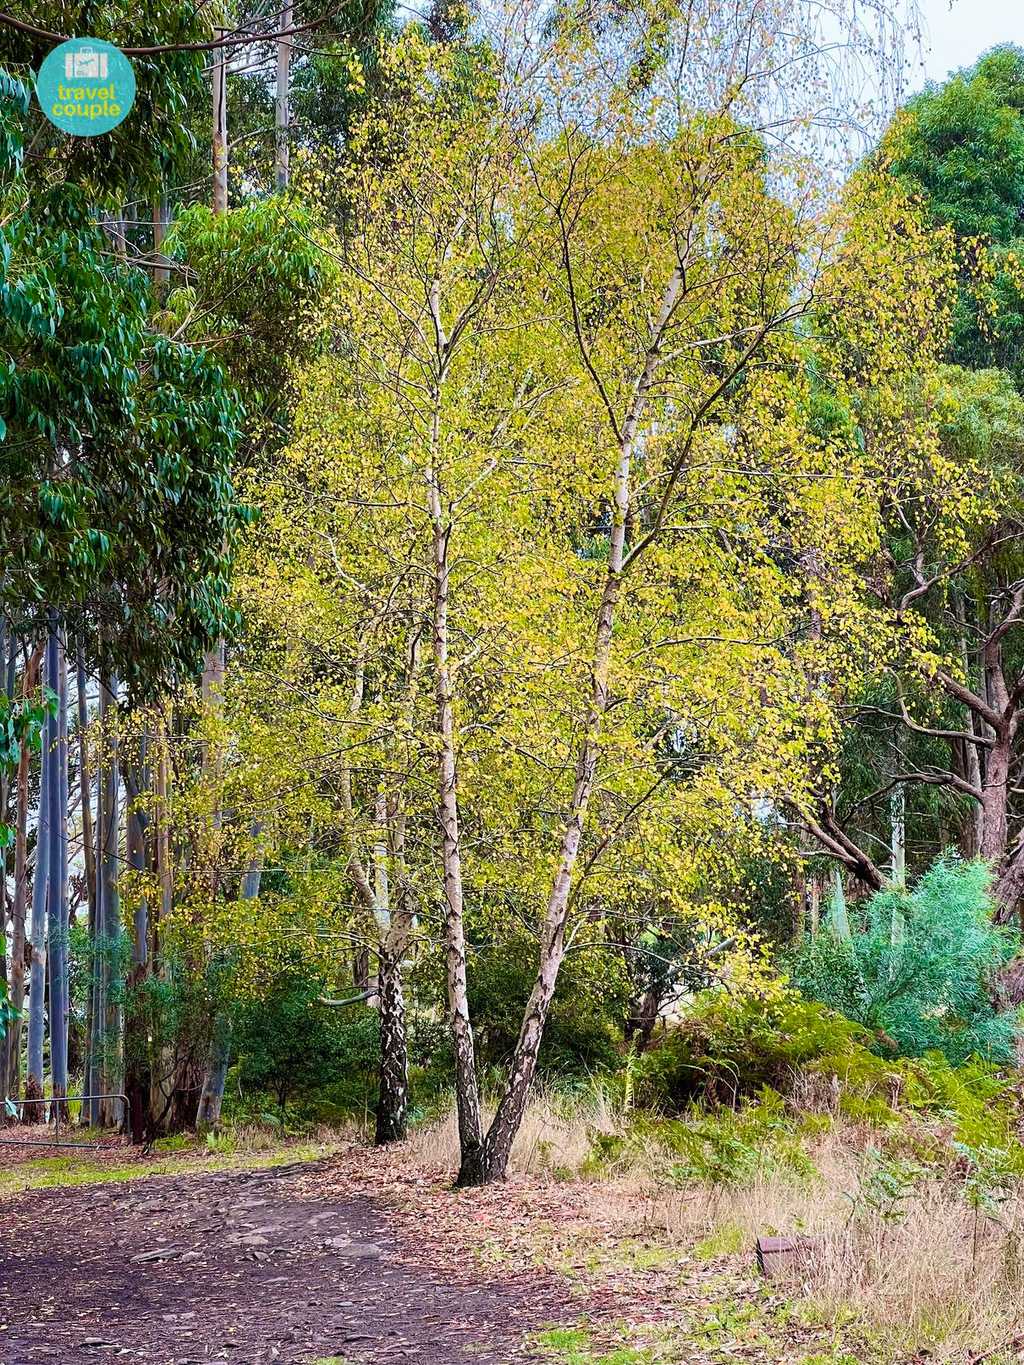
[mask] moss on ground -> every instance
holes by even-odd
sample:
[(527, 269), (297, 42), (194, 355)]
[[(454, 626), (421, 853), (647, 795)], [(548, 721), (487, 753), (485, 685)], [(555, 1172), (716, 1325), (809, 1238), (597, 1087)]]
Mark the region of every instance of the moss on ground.
[(289, 1143), (269, 1151), (250, 1151), (213, 1148), (194, 1139), (190, 1144), (159, 1150), (151, 1157), (133, 1156), (128, 1159), (106, 1158), (87, 1151), (27, 1159), (0, 1171), (0, 1199), (36, 1189), (106, 1183), (127, 1183), (152, 1178), (231, 1170), (267, 1168), (294, 1162), (313, 1161), (330, 1153), (334, 1144)]

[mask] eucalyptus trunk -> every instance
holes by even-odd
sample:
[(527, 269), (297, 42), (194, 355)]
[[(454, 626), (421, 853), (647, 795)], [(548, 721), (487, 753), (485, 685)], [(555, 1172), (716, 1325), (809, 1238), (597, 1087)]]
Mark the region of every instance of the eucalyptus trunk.
[(25, 1100), (31, 1102), (25, 1106), (24, 1116), (25, 1122), (38, 1122), (43, 1116), (43, 1106), (38, 1102), (43, 1096), (45, 1021), (47, 907), (49, 902), (50, 858), (52, 844), (50, 829), (52, 819), (51, 788), (53, 781), (53, 767), (49, 720), (45, 727), (41, 754), (40, 777), (40, 794), (37, 817), (35, 863), (33, 876), (30, 930), (30, 962), (28, 1028)]
[[(15, 795), (15, 836), (14, 891), (11, 916), (11, 942), (12, 956), (9, 988), (11, 1006), (17, 1012), (9, 1027), (9, 1046), (7, 1056), (7, 1094), (13, 1097), (19, 1096), (26, 966), (28, 893), (29, 882), (28, 861), (28, 815), (30, 792), (30, 751), (27, 745), (22, 747), (18, 764)], [(35, 648), (26, 660), (22, 681), (22, 695), (26, 698), (32, 695), (38, 682), (41, 651)]]
[[(97, 939), (96, 847), (93, 814), (93, 789), (87, 735), (89, 720), (87, 681), (83, 641), (80, 635), (76, 644), (75, 668), (77, 705), (75, 726), (82, 828), (82, 846), (86, 885), (88, 941), (94, 953)], [(91, 1092), (93, 1079), (92, 1048), (94, 1031), (95, 971), (94, 966), (85, 1013), (85, 1049), (82, 1090), (85, 1094)], [(80, 1109), (80, 1122), (84, 1125), (91, 1121), (89, 1105), (85, 1102)]]
[[(0, 975), (3, 989), (0, 993), (8, 998), (10, 985), (6, 949), (9, 940), (12, 903), (8, 857), (5, 849), (0, 855)], [(8, 700), (13, 704), (16, 660), (16, 639), (8, 630), (6, 621), (0, 617), (0, 666), (3, 670), (3, 689)], [(0, 1126), (5, 1120), (5, 1101), (8, 1096), (9, 1059), (11, 1042), (11, 1032), (9, 1023), (0, 1042)], [(10, 774), (5, 766), (0, 775), (0, 823), (10, 826), (11, 791)]]
[(275, 99), (275, 170), (277, 190), (287, 190), (289, 181), (290, 77), (292, 38), (288, 31), (293, 25), (293, 6), (290, 0), (285, 0), (280, 13), (280, 35), (277, 45), (276, 86)]
[[(152, 1076), (149, 1036), (149, 1002), (147, 992), (150, 958), (148, 901), (144, 890), (136, 887), (133, 920), (132, 960), (125, 1006), (125, 1092), (128, 1103), (128, 1124), (132, 1142), (139, 1145), (144, 1142), (152, 1126), (150, 1107)], [(128, 864), (134, 873), (143, 874), (147, 869), (146, 829), (149, 821), (143, 806), (143, 797), (149, 786), (146, 741), (142, 739), (139, 748), (137, 777), (127, 819), (127, 846)]]
[[(6, 949), (9, 931), (9, 895), (7, 858), (5, 850), (0, 852), (0, 1000), (7, 1000), (9, 987)], [(9, 1035), (5, 1028), (0, 1041), (0, 1125), (4, 1120), (4, 1102), (7, 1097), (7, 1087)], [(0, 824), (7, 825), (9, 820), (9, 780), (7, 768), (4, 764), (0, 773)], [(6, 620), (0, 615), (0, 666), (6, 681), (6, 666), (8, 655), (8, 634)], [(13, 688), (4, 687), (5, 694), (9, 700), (13, 698)]]
[(45, 670), (47, 689), (56, 699), (56, 712), (47, 719), (44, 748), (44, 764), (47, 768), (46, 821), (41, 830), (45, 830), (47, 849), (46, 859), (47, 875), (46, 910), (48, 946), (49, 994), (48, 1016), (50, 1045), (51, 1091), (55, 1103), (64, 1109), (63, 1101), (68, 1092), (67, 1046), (69, 1008), (66, 912), (67, 906), (67, 843), (66, 688), (61, 679), (64, 663), (57, 622), (52, 620), (46, 647)]
[[(97, 770), (96, 870), (97, 876), (96, 932), (93, 943), (94, 964), (93, 1028), (92, 1032), (90, 1090), (94, 1095), (115, 1093), (120, 1087), (121, 1002), (120, 997), (120, 915), (117, 880), (117, 867), (119, 836), (119, 776), (113, 720), (117, 697), (117, 682), (112, 679), (100, 685), (100, 708), (101, 752)], [(112, 1126), (120, 1121), (120, 1104), (112, 1099), (90, 1101), (90, 1118), (94, 1125)]]

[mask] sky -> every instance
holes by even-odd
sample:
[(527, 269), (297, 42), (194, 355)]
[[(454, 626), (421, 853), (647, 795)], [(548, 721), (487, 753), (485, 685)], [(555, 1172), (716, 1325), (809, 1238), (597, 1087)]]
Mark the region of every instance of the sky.
[(919, 0), (924, 30), (924, 68), (911, 78), (912, 87), (919, 88), (927, 80), (944, 80), (950, 71), (972, 64), (980, 54), (997, 43), (1009, 41), (1024, 46), (1024, 4), (1019, 0), (952, 0)]

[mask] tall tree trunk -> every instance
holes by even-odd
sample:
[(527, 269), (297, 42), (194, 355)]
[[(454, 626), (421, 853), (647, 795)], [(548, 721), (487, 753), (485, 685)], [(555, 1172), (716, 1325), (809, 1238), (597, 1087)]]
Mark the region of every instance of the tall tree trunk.
[[(82, 849), (86, 884), (88, 941), (94, 954), (97, 937), (96, 904), (96, 852), (93, 813), (93, 796), (87, 733), (89, 722), (87, 680), (83, 640), (80, 634), (76, 642), (75, 666), (76, 682), (76, 722), (75, 726), (82, 828)], [(86, 1005), (84, 1029), (85, 1051), (81, 1091), (90, 1093), (92, 1076), (92, 1047), (94, 1028), (95, 966), (90, 976), (90, 989)], [(88, 1103), (82, 1103), (79, 1119), (83, 1126), (91, 1121)]]
[(1013, 736), (1009, 726), (994, 732), (993, 742), (985, 756), (981, 818), (981, 856), (989, 861), (994, 870), (993, 896), (996, 902), (996, 921), (1002, 923), (1008, 922), (1024, 902), (1024, 843), (1017, 841), (1016, 847), (1009, 847), (1009, 794)]
[[(25, 977), (28, 936), (26, 930), (28, 903), (28, 846), (27, 842), (30, 768), (30, 749), (23, 745), (19, 760), (16, 782), (14, 888), (12, 907), (12, 956), (10, 986), (11, 1007), (17, 1012), (10, 1026), (9, 1037), (7, 1093), (16, 1098), (20, 1090), (20, 1076), (22, 1025), (25, 996)], [(22, 696), (26, 699), (33, 695), (38, 685), (42, 651), (41, 647), (35, 647), (26, 660), (22, 680)]]
[[(232, 1028), (231, 1016), (227, 1009), (219, 1011), (214, 1021), (211, 1055), (205, 1074), (197, 1114), (196, 1123), (201, 1130), (215, 1128), (220, 1122), (226, 1080), (230, 1059)], [(254, 857), (241, 881), (240, 898), (244, 901), (254, 900), (259, 896), (262, 870), (262, 857)]]
[(816, 874), (810, 878), (808, 900), (809, 930), (811, 937), (815, 938), (819, 932), (820, 920), (821, 880)]
[[(152, 1079), (149, 1036), (149, 1001), (146, 988), (149, 971), (149, 925), (148, 902), (146, 892), (136, 889), (133, 919), (132, 964), (125, 1001), (125, 1092), (128, 1103), (128, 1124), (132, 1142), (139, 1145), (145, 1141), (151, 1126), (149, 1105)], [(143, 807), (143, 798), (149, 787), (146, 738), (139, 741), (137, 774), (127, 817), (127, 854), (129, 867), (140, 875), (147, 870), (146, 835), (148, 816)]]
[(64, 667), (63, 650), (60, 643), (58, 623), (55, 616), (51, 620), (46, 649), (46, 680), (49, 691), (57, 696), (57, 711), (47, 722), (44, 760), (49, 766), (47, 786), (47, 917), (49, 988), (49, 1019), (51, 1091), (63, 1114), (66, 1107), (61, 1102), (68, 1092), (67, 1052), (68, 1000), (67, 934), (65, 920), (67, 903), (67, 836), (66, 697), (66, 685), (61, 678)]
[[(212, 56), (212, 155), (213, 177), (213, 212), (218, 213), (226, 212), (228, 204), (228, 176), (227, 99), (226, 81), (228, 48), (222, 46), (214, 49)], [(214, 38), (222, 38), (227, 30), (215, 26)]]
[[(162, 980), (166, 980), (168, 969), (161, 950), (161, 925), (169, 918), (173, 905), (173, 879), (169, 803), (169, 772), (167, 707), (160, 709), (157, 716), (157, 750), (155, 758), (155, 828), (154, 845), (156, 880), (160, 893), (150, 915), (150, 934), (149, 957), (152, 971)], [(153, 1133), (163, 1132), (168, 1130), (176, 1069), (174, 1042), (163, 1036), (156, 1039), (149, 1105)]]
[(893, 883), (898, 886), (904, 886), (906, 881), (906, 853), (905, 842), (906, 820), (906, 789), (904, 783), (898, 783), (893, 787), (890, 798), (891, 854), (892, 876)]
[(215, 1129), (220, 1121), (231, 1051), (232, 1029), (231, 1015), (225, 1010), (221, 1010), (214, 1017), (209, 1055), (203, 1076), (202, 1088), (196, 1114), (196, 1127), (201, 1133)]
[[(120, 786), (116, 731), (113, 727), (110, 732), (108, 760), (103, 773), (103, 805), (101, 826), (103, 834), (102, 860), (97, 870), (103, 887), (104, 929), (108, 946), (106, 981), (106, 1005), (105, 1032), (108, 1044), (104, 1070), (104, 1088), (107, 1093), (116, 1093), (122, 1086), (121, 1050), (123, 1014), (121, 972), (121, 920), (117, 877), (120, 835)], [(118, 689), (116, 678), (112, 680), (101, 695), (103, 721), (115, 721)], [(104, 1122), (111, 1126), (119, 1125), (122, 1118), (120, 1101), (106, 1100)]]
[[(432, 628), (437, 724), (440, 741), (439, 770), (439, 821), (441, 830), (446, 936), (446, 969), (447, 997), (455, 1061), (456, 1102), (461, 1154), (459, 1184), (475, 1183), (481, 1157), (483, 1133), (473, 1034), (468, 1006), (467, 959), (464, 919), (453, 702), (449, 656), (449, 527), (445, 520), (438, 466), (440, 447), (440, 393), (434, 395), (434, 412), (431, 437), (431, 459), (426, 472), (428, 507), (432, 529), (433, 573), (433, 613)], [(441, 336), (436, 286), (432, 294), (432, 310)]]
[[(193, 1124), (202, 1131), (210, 1129), (219, 1123), (230, 1053), (231, 1035), (231, 1019), (222, 1000), (216, 1005), (210, 1025), (210, 1039), (208, 1053), (201, 1068), (196, 1067), (195, 1104), (189, 1115), (189, 1127)], [(204, 747), (203, 766), (208, 778), (216, 787), (210, 820), (211, 826), (207, 857), (211, 865), (209, 891), (211, 903), (221, 892), (219, 875), (216, 865), (219, 851), (212, 836), (221, 828), (222, 817), (219, 788), (221, 769), (220, 755)], [(203, 697), (207, 704), (218, 707), (223, 694), (223, 676), (224, 642), (220, 641), (208, 655), (203, 678)], [(246, 875), (246, 884), (255, 885), (258, 895), (259, 875), (251, 870)], [(179, 1110), (183, 1118), (186, 1111)]]
[[(7, 946), (10, 934), (11, 894), (7, 849), (0, 851), (0, 987), (0, 997), (9, 998), (9, 974), (7, 962)], [(6, 619), (0, 615), (0, 669), (3, 691), (10, 704), (14, 706), (13, 666), (15, 662), (15, 638), (8, 631)], [(5, 1122), (5, 1102), (8, 1096), (9, 1054), (11, 1036), (9, 1026), (0, 1040), (0, 1126)], [(10, 780), (6, 764), (0, 774), (0, 824), (10, 826)]]
[(154, 287), (157, 298), (162, 299), (168, 283), (170, 273), (166, 258), (161, 250), (168, 226), (168, 199), (166, 194), (162, 193), (154, 197), (152, 205), (153, 243), (154, 250), (153, 267), (153, 275)]
[[(228, 206), (228, 177), (227, 94), (227, 49), (222, 47), (214, 55), (212, 77), (213, 119), (213, 213), (226, 213)], [(230, 1028), (218, 1010), (211, 1024), (211, 1053), (201, 1077), (193, 1120), (198, 1126), (207, 1127), (218, 1121), (230, 1047)], [(203, 702), (216, 707), (222, 699), (225, 663), (225, 641), (220, 638), (205, 655), (202, 681)], [(219, 777), (220, 759), (216, 754), (211, 757), (208, 747), (203, 745), (203, 770), (216, 781)], [(221, 825), (219, 792), (215, 798), (211, 822), (215, 830)], [(216, 870), (211, 868), (210, 898), (217, 897), (219, 880)]]
[[(121, 1042), (120, 941), (121, 931), (117, 879), (119, 832), (119, 778), (114, 721), (118, 684), (112, 679), (101, 682), (99, 715), (102, 747), (97, 776), (97, 899), (94, 984), (91, 1093), (108, 1095), (116, 1093), (121, 1083), (120, 1050)], [(91, 1120), (96, 1125), (113, 1126), (120, 1121), (120, 1103), (115, 1100), (93, 1100), (90, 1105)]]
[(46, 926), (51, 872), (50, 857), (52, 848), (51, 827), (53, 812), (51, 797), (54, 764), (49, 720), (46, 722), (41, 750), (40, 787), (36, 833), (35, 865), (33, 877), (30, 931), (30, 968), (27, 1060), (25, 1088), (25, 1100), (33, 1102), (26, 1106), (24, 1117), (26, 1122), (38, 1122), (43, 1116), (43, 1106), (37, 1102), (43, 1097), (45, 1020)]
[(60, 841), (58, 851), (61, 894), (60, 914), (62, 933), (61, 937), (64, 981), (64, 1012), (62, 1031), (66, 1073), (69, 1068), (69, 1037), (71, 1018), (70, 947), (70, 897), (69, 874), (70, 764), (68, 707), (69, 695), (68, 657), (65, 634), (58, 641), (59, 679), (58, 729), (60, 802)]
[[(964, 856), (970, 859), (980, 855), (984, 837), (984, 811), (980, 802), (974, 802), (971, 807), (967, 818), (968, 826), (963, 834)], [(964, 745), (965, 779), (978, 790), (983, 790), (982, 766), (978, 746), (969, 742)], [(975, 714), (968, 712), (968, 725), (972, 733), (977, 734), (981, 723)]]
[(285, 0), (280, 13), (280, 28), (282, 35), (278, 40), (277, 51), (275, 115), (275, 173), (277, 190), (284, 190), (289, 186), (289, 127), (290, 121), (289, 96), (292, 38), (283, 34), (292, 27), (293, 11), (291, 0)]

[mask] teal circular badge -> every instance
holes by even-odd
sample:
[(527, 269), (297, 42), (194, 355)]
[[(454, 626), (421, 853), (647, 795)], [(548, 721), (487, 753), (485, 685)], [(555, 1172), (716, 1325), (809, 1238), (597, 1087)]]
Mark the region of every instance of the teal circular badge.
[(55, 126), (75, 136), (94, 136), (108, 132), (120, 124), (130, 111), (136, 92), (135, 75), (130, 61), (119, 49), (104, 41), (91, 38), (76, 38), (63, 43), (51, 51), (42, 63), (36, 82), (36, 93), (42, 111)]

